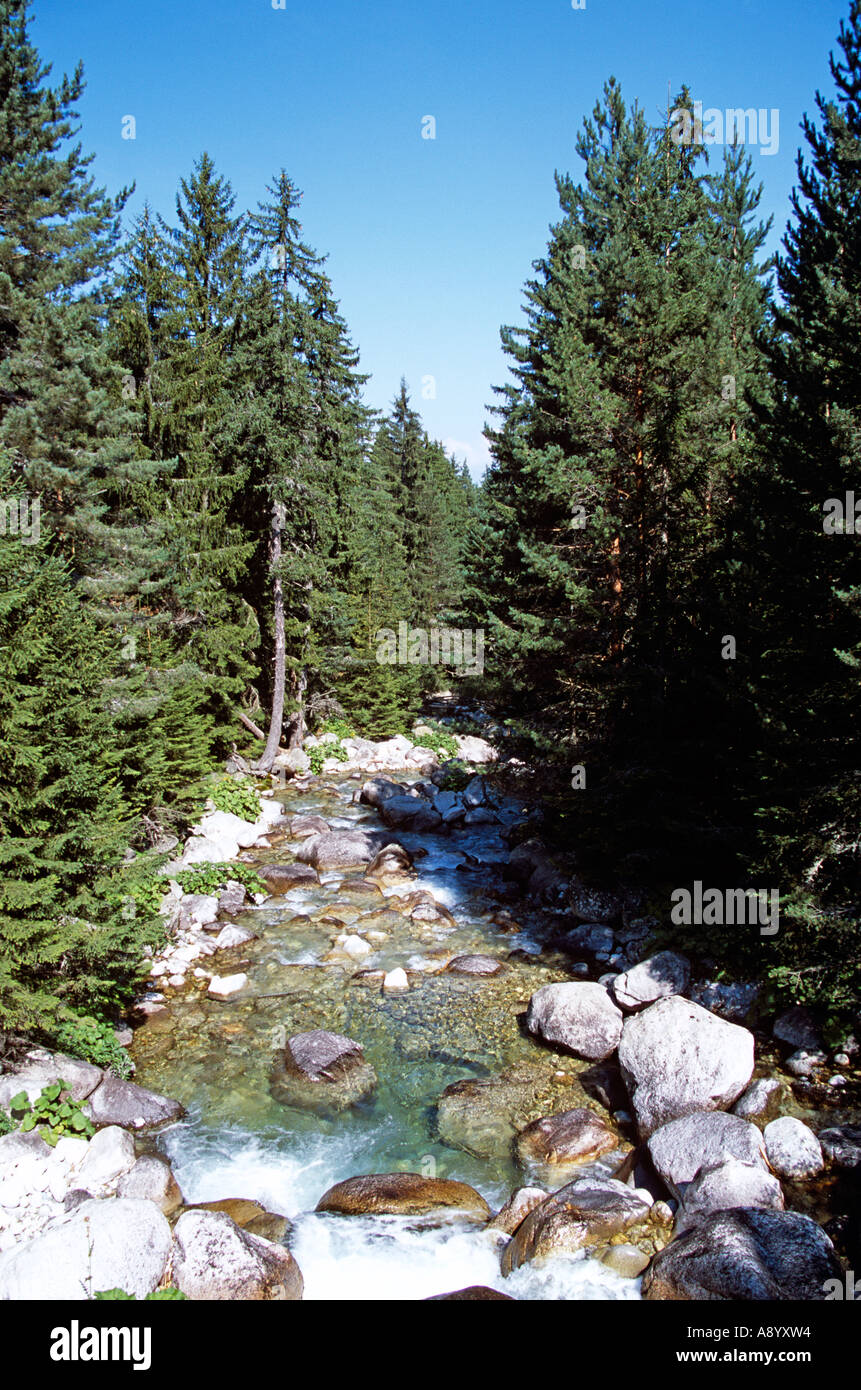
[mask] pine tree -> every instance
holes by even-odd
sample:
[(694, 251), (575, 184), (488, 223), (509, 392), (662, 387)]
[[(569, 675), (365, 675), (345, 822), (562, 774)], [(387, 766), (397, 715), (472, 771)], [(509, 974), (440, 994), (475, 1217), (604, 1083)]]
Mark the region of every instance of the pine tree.
[(756, 594), (751, 604), (761, 657), (751, 675), (751, 691), (761, 723), (763, 741), (757, 766), (763, 787), (761, 859), (776, 873), (826, 897), (858, 891), (858, 781), (849, 756), (859, 715), (859, 666), (861, 662), (861, 569), (852, 513), (832, 525), (829, 498), (844, 504), (847, 492), (857, 491), (861, 453), (861, 335), (859, 331), (861, 264), (858, 229), (861, 206), (861, 4), (853, 0), (838, 37), (840, 55), (830, 58), (837, 99), (816, 98), (819, 121), (803, 120), (807, 157), (800, 151), (793, 215), (777, 270), (783, 302), (777, 313), (777, 334), (769, 352), (776, 401), (763, 415), (765, 445), (741, 505), (750, 520), (745, 537)]

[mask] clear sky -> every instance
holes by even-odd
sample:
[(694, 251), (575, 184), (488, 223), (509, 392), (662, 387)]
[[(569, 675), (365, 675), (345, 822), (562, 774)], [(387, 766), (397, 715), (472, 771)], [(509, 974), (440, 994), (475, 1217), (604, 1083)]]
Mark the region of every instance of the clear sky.
[[(282, 165), (304, 192), (303, 221), (307, 240), (328, 258), (334, 289), (370, 379), (365, 392), (371, 405), (386, 408), (404, 374), (428, 429), (480, 473), (488, 454), (482, 436), (494, 385), (506, 379), (498, 327), (521, 320), (521, 288), (557, 214), (553, 170), (581, 171), (574, 138), (610, 74), (656, 119), (665, 111), (668, 82), (676, 92), (685, 81), (704, 106), (778, 109), (780, 140), (776, 155), (751, 151), (764, 188), (764, 211), (775, 215), (774, 247), (786, 226), (802, 113), (813, 110), (815, 89), (831, 94), (828, 59), (849, 0), (588, 0), (581, 10), (569, 0), (186, 0), (35, 0), (32, 35), (55, 80), (82, 58), (89, 86), (81, 107), (84, 148), (96, 153), (95, 176), (112, 191), (131, 180), (137, 184), (132, 213), (147, 199), (170, 220), (178, 182), (205, 148), (234, 186), (238, 207), (253, 207)], [(122, 120), (135, 116), (136, 139), (122, 139)], [(436, 120), (436, 139), (421, 138), (426, 116)]]

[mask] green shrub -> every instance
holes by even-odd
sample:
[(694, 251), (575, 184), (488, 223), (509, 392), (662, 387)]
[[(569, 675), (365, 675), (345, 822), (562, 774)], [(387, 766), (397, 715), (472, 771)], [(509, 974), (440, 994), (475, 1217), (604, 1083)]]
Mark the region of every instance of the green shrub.
[(0, 1137), (15, 1131), (16, 1125), (9, 1115), (4, 1111), (0, 1109)]
[(425, 726), (432, 731), (430, 733), (416, 734), (411, 732), (408, 737), (420, 747), (429, 749), (439, 757), (455, 758), (458, 751), (458, 744), (453, 734), (448, 730), (435, 723), (428, 721)]
[(108, 1070), (126, 1080), (132, 1075), (134, 1068), (127, 1052), (116, 1039), (112, 1025), (105, 1021), (89, 1016), (76, 1015), (60, 1023), (50, 1040), (59, 1050)]
[(187, 1296), (174, 1286), (168, 1286), (149, 1292), (143, 1300), (137, 1300), (134, 1295), (117, 1288), (96, 1292), (93, 1297), (98, 1301), (187, 1301)]
[(42, 1089), (39, 1097), (31, 1104), (26, 1092), (22, 1091), (12, 1098), (9, 1108), (13, 1119), (19, 1125), (22, 1132), (38, 1131), (49, 1146), (55, 1147), (60, 1138), (66, 1136), (89, 1138), (95, 1133), (94, 1126), (84, 1113), (79, 1103), (66, 1093), (62, 1081), (58, 1080)]
[(317, 744), (306, 750), (310, 761), (311, 770), (314, 775), (320, 775), (323, 769), (324, 760), (331, 758), (343, 763), (349, 760), (349, 754), (340, 741), (336, 743), (330, 742)]
[(174, 876), (175, 880), (186, 894), (215, 895), (225, 887), (229, 880), (242, 882), (249, 893), (266, 892), (266, 885), (253, 866), (237, 862), (216, 864), (204, 863), (177, 872)]
[(463, 790), (476, 774), (473, 767), (461, 760), (454, 759), (443, 764), (440, 770), (440, 777), (434, 776), (440, 789), (458, 792)]
[(209, 794), (217, 810), (232, 814), (251, 822), (257, 821), (260, 815), (260, 798), (255, 788), (249, 780), (241, 777), (226, 776), (215, 783)]
[(347, 719), (335, 717), (330, 717), (324, 721), (316, 731), (318, 736), (328, 733), (334, 734), (339, 740), (356, 737), (355, 731)]

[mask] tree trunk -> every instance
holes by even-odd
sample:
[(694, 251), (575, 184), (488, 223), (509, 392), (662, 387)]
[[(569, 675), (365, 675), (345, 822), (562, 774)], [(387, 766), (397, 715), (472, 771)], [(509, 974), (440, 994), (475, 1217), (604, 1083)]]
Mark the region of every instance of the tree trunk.
[(270, 720), (265, 749), (256, 766), (256, 770), (266, 772), (271, 770), (280, 745), (284, 713), (286, 650), (283, 591), (280, 570), (284, 516), (283, 503), (274, 502), (272, 518), (271, 563), (273, 580), (274, 626), (275, 630), (274, 681)]

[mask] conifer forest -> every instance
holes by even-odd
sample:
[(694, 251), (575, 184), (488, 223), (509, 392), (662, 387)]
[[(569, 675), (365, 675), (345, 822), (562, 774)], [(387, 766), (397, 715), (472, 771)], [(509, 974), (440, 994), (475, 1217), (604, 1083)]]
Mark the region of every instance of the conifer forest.
[[(780, 139), (798, 153), (785, 202), (769, 188), (779, 113), (746, 104), (703, 110), (697, 42), (661, 104), (619, 79), (612, 44), (587, 38), (609, 8), (621, 30), (644, 8), (630, 0), (502, 6), (508, 43), (549, 21), (587, 47), (591, 91), (577, 91), (568, 167), (530, 169), (555, 208), (493, 313), (500, 367), (477, 402), (487, 466), (470, 460), (409, 343), (389, 342), (394, 377), (370, 371), (338, 282), (345, 229), (367, 216), (351, 185), (329, 209), (333, 257), (299, 135), (271, 143), (284, 154), (254, 188), (240, 150), (253, 81), (223, 92), (223, 124), (186, 165), (159, 135), (158, 164), (133, 165), (144, 122), (119, 113), (108, 138), (90, 70), (53, 63), (62, 7), (47, 0), (0, 0), (0, 1190), (0, 1300), (125, 1297), (199, 1300), (488, 1298), (694, 1302), (755, 1330), (733, 1359), (771, 1355), (746, 1302), (850, 1300), (861, 1255), (861, 249), (861, 0), (845, 0), (807, 64), (801, 129), (784, 116)], [(290, 1), (216, 0), (237, 28), (317, 24)], [(381, 4), (367, 20), (396, 67), (417, 7)], [(454, 120), (421, 115), (432, 83), (415, 92), (414, 155), (443, 158)], [(458, 269), (416, 258), (415, 322)], [(130, 12), (95, 61), (104, 83), (136, 41)], [(128, 152), (129, 183), (102, 187), (103, 145)], [(381, 175), (374, 199), (397, 229), (406, 193)], [(481, 257), (495, 266), (497, 192), (472, 189), (488, 206)], [(54, 1360), (105, 1358), (104, 1340), (91, 1343), (57, 1340)], [(474, 225), (433, 176), (434, 219)], [(372, 287), (377, 315), (410, 313), (382, 277)], [(320, 68), (321, 100), (337, 102), (338, 70)], [(468, 308), (445, 332), (472, 332)], [(319, 0), (340, 24), (342, 0)]]

